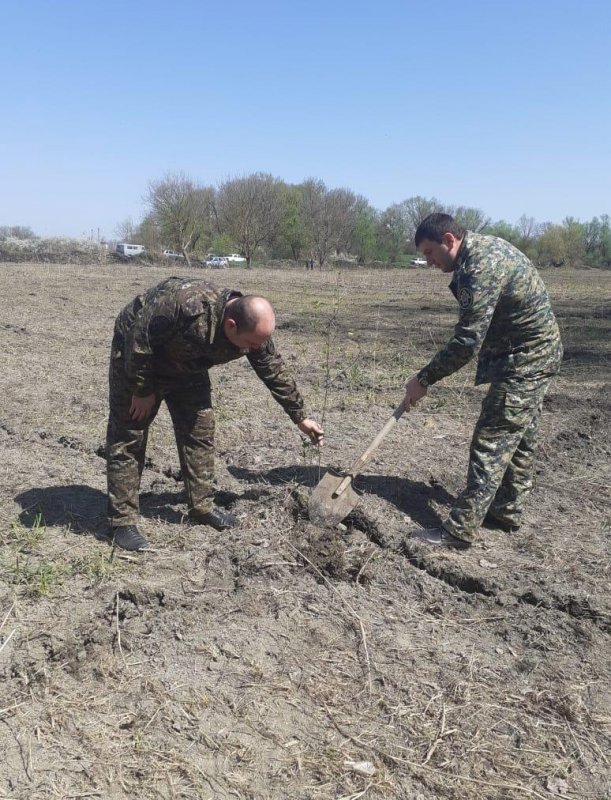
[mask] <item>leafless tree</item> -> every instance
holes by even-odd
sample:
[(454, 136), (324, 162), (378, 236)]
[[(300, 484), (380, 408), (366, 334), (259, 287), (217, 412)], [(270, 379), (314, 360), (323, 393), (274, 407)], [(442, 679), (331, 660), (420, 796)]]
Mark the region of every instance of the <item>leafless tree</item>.
[(136, 227), (131, 217), (128, 217), (117, 225), (115, 231), (116, 235), (121, 242), (130, 243), (134, 241), (136, 232)]
[(0, 238), (6, 238), (10, 237), (25, 240), (37, 238), (32, 229), (28, 226), (15, 225), (17, 226), (0, 226)]
[(322, 180), (310, 178), (301, 183), (301, 215), (309, 240), (312, 253), (316, 258), (320, 266), (324, 264), (333, 247), (333, 240), (331, 226), (331, 221), (327, 212), (327, 199), (328, 191), (326, 186)]
[(348, 251), (360, 214), (370, 207), (366, 198), (345, 188), (339, 188), (329, 192), (327, 198), (327, 213), (330, 215), (334, 241), (334, 247), (338, 253)]
[(435, 198), (426, 198), (419, 196), (413, 196), (401, 202), (397, 207), (404, 221), (406, 244), (413, 242), (416, 230), (421, 221), (432, 213), (446, 211), (441, 203)]
[(486, 227), (491, 224), (492, 220), (480, 209), (472, 207), (462, 206), (447, 206), (446, 212), (453, 216), (459, 224), (468, 230), (475, 232), (480, 232)]
[(294, 261), (298, 261), (303, 254), (310, 251), (310, 244), (309, 235), (304, 223), (302, 212), (302, 202), (301, 187), (297, 185), (285, 185), (282, 192), (282, 209), (281, 220), (276, 241), (276, 245), (279, 252), (289, 253)]
[(532, 242), (540, 233), (539, 227), (534, 218), (523, 214), (516, 223), (516, 227), (519, 233), (521, 244), (522, 246), (526, 246)]
[(312, 253), (318, 262), (319, 266), (323, 266), (332, 252), (346, 250), (354, 233), (360, 212), (369, 206), (366, 199), (345, 188), (328, 190), (323, 181), (315, 179), (308, 179), (300, 185), (301, 197), (301, 217), (309, 240)]
[(220, 229), (231, 237), (247, 260), (247, 266), (251, 267), (251, 260), (258, 246), (266, 242), (272, 242), (276, 236), (282, 217), (284, 183), (270, 174), (255, 173), (248, 176), (228, 180), (219, 187), (216, 206)]
[(405, 250), (410, 238), (414, 237), (408, 235), (408, 229), (402, 204), (393, 204), (386, 209), (380, 216), (378, 223), (377, 237), (383, 249), (386, 253), (390, 262), (396, 261)]
[(201, 238), (210, 235), (212, 210), (214, 203), (214, 189), (210, 187), (203, 187), (196, 184), (183, 174), (166, 176), (163, 180), (150, 183), (147, 201), (151, 210), (151, 215), (159, 227), (164, 241), (167, 245), (181, 251), (190, 267), (190, 254)]

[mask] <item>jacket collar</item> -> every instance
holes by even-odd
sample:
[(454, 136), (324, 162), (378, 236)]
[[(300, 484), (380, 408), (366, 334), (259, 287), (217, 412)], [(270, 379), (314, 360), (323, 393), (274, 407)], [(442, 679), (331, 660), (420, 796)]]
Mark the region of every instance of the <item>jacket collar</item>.
[(454, 272), (465, 263), (470, 253), (470, 248), (472, 244), (473, 234), (469, 231), (467, 231), (464, 236), (455, 261), (454, 268)]

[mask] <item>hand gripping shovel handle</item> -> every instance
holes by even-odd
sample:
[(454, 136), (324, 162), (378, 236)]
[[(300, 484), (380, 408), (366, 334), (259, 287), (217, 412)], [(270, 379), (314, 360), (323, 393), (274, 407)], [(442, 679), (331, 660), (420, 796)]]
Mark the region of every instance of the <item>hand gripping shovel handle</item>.
[(334, 493), (334, 496), (339, 496), (348, 487), (351, 482), (360, 472), (384, 439), (400, 418), (405, 411), (405, 401), (403, 400), (369, 446), (353, 464), (345, 477)]

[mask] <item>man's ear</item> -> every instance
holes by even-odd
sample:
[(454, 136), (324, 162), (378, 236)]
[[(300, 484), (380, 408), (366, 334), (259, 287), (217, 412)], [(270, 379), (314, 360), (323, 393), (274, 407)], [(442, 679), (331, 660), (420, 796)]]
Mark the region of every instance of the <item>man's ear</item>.
[(442, 243), (450, 250), (452, 249), (456, 241), (456, 237), (450, 232), (445, 232), (442, 237)]
[(234, 331), (237, 329), (237, 325), (234, 319), (230, 318), (231, 317), (226, 317), (223, 321), (223, 328), (226, 330)]

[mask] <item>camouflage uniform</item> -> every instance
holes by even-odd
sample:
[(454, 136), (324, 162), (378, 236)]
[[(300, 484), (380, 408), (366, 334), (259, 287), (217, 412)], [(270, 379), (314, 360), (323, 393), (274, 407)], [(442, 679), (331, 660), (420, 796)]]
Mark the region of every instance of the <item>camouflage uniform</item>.
[(466, 488), (458, 497), (444, 525), (449, 533), (471, 542), (487, 513), (495, 520), (508, 526), (518, 526), (526, 497), (533, 485), (534, 457), (543, 399), (551, 378), (559, 369), (563, 351), (558, 327), (546, 289), (536, 269), (526, 256), (506, 241), (495, 237), (467, 232), (458, 254), (450, 287), (459, 304), (459, 319), (452, 338), (417, 376), (431, 385), (461, 368), (479, 351), (476, 384), (491, 383), (472, 438)]
[[(110, 367), (109, 417), (107, 435), (108, 508), (112, 526), (136, 524), (139, 512), (138, 491), (143, 468), (148, 431), (163, 399), (166, 403), (172, 419), (189, 509), (204, 514), (212, 509), (214, 462), (214, 418), (208, 369), (246, 355), (256, 373), (293, 421), (297, 424), (305, 418), (303, 399), (271, 338), (258, 350), (239, 349), (226, 338), (221, 325), (226, 302), (242, 294), (228, 289), (219, 290), (205, 280), (173, 277), (135, 298), (119, 315), (115, 324)], [(141, 422), (132, 421), (129, 412), (132, 396), (145, 397), (155, 392), (156, 400), (151, 415)]]

